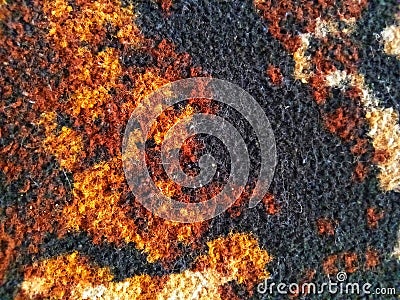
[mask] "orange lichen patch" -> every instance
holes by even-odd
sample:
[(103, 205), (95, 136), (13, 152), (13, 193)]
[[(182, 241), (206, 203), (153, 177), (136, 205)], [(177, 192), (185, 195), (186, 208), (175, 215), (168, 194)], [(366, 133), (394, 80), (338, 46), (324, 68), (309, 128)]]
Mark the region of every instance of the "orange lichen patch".
[(333, 220), (325, 218), (319, 218), (316, 223), (318, 234), (322, 235), (326, 235), (330, 236), (334, 235), (335, 231), (336, 224), (335, 223)]
[(378, 225), (379, 220), (381, 220), (384, 216), (384, 212), (379, 210), (378, 209), (373, 207), (369, 207), (367, 210), (367, 224), (369, 228), (376, 228)]
[(219, 238), (207, 243), (209, 250), (208, 255), (199, 257), (197, 261), (195, 270), (202, 271), (208, 269), (216, 270), (219, 274), (220, 285), (230, 281), (235, 280), (240, 284), (244, 284), (250, 292), (256, 283), (264, 279), (269, 277), (269, 273), (264, 268), (272, 259), (265, 250), (260, 248), (257, 240), (251, 234), (231, 233), (227, 237)]
[(61, 167), (66, 169), (71, 172), (75, 167), (83, 158), (82, 154), (83, 144), (81, 136), (78, 135), (77, 132), (65, 126), (61, 128), (61, 132), (57, 133), (54, 131), (57, 125), (56, 120), (56, 115), (55, 112), (43, 113), (39, 124), (45, 127), (46, 138), (43, 142), (43, 146), (47, 152), (53, 154), (57, 159)]
[[(78, 64), (73, 68), (78, 71), (77, 78), (79, 82), (83, 83), (83, 86), (78, 86), (70, 100), (72, 106), (71, 109), (74, 116), (78, 115), (83, 108), (88, 112), (93, 110), (94, 107), (99, 107), (111, 99), (109, 91), (117, 86), (118, 80), (121, 73), (121, 69), (117, 52), (114, 49), (108, 48), (94, 56), (91, 52), (83, 48), (79, 48), (76, 58), (82, 64)], [(93, 118), (97, 117), (99, 113), (96, 109), (92, 114)]]
[(36, 262), (31, 266), (27, 267), (24, 273), (24, 281), (20, 287), (27, 297), (32, 298), (39, 296), (43, 297), (62, 298), (76, 297), (72, 291), (77, 287), (78, 283), (83, 284), (94, 282), (99, 284), (103, 284), (112, 280), (113, 276), (107, 268), (97, 268), (88, 264), (88, 260), (84, 257), (79, 256), (77, 252), (47, 260)]
[(371, 248), (368, 248), (365, 254), (365, 268), (368, 269), (372, 269), (378, 266), (380, 262), (379, 253), (375, 250)]
[(272, 65), (269, 65), (266, 71), (267, 74), (271, 81), (274, 85), (279, 85), (282, 83), (283, 79), (282, 73), (281, 72), (279, 68)]
[(330, 275), (338, 273), (339, 269), (343, 268), (348, 273), (354, 273), (359, 269), (360, 265), (360, 257), (357, 253), (350, 251), (333, 254), (329, 256), (323, 261), (322, 265), (324, 273)]
[(19, 241), (15, 241), (13, 237), (6, 233), (5, 227), (5, 223), (4, 222), (0, 222), (0, 285), (3, 281), (5, 276), (5, 273), (10, 263), (15, 255), (15, 250), (16, 244)]
[(156, 0), (156, 2), (160, 4), (163, 11), (168, 14), (170, 13), (170, 10), (173, 4), (173, 1), (171, 0)]
[(391, 190), (400, 191), (400, 170), (399, 166), (400, 158), (400, 127), (398, 123), (399, 118), (398, 113), (391, 108), (381, 109), (373, 109), (367, 111), (366, 118), (369, 123), (370, 127), (369, 135), (373, 141), (372, 143), (375, 150), (381, 153), (385, 153), (385, 161), (378, 164), (380, 171), (378, 177), (382, 189), (387, 191)]
[(348, 273), (354, 273), (358, 268), (358, 257), (356, 253), (352, 252), (346, 252), (343, 254), (343, 258), (345, 265), (345, 271)]
[(140, 275), (129, 278), (121, 282), (114, 282), (114, 277), (108, 268), (101, 268), (91, 264), (86, 257), (81, 256), (76, 252), (73, 253), (34, 263), (33, 265), (26, 268), (24, 274), (24, 280), (21, 286), (21, 289), (15, 299), (35, 299), (40, 298), (63, 299), (99, 299), (148, 299), (156, 293), (162, 281), (157, 277), (151, 277), (148, 275)]
[(392, 25), (383, 30), (381, 34), (382, 38), (384, 42), (384, 50), (388, 55), (392, 55), (398, 57), (396, 58), (400, 59), (400, 26)]
[(20, 290), (15, 299), (55, 298), (80, 299), (186, 299), (194, 298), (199, 299), (224, 299), (221, 294), (221, 287), (234, 280), (240, 283), (256, 282), (268, 277), (268, 272), (264, 269), (270, 258), (265, 250), (260, 249), (256, 240), (247, 234), (231, 234), (227, 237), (218, 239), (208, 243), (210, 249), (208, 254), (199, 258), (199, 262), (205, 262), (209, 264), (201, 270), (187, 270), (179, 274), (166, 275), (162, 277), (143, 275), (139, 275), (117, 282), (108, 268), (101, 268), (92, 264), (84, 257), (75, 252), (35, 263), (25, 269), (23, 282)]
[(358, 161), (354, 169), (353, 178), (356, 182), (362, 182), (367, 176), (369, 172), (369, 165), (363, 162)]
[(134, 17), (132, 7), (123, 8), (119, 1), (114, 0), (106, 1), (108, 0), (91, 2), (83, 1), (75, 1), (78, 9), (74, 10), (72, 6), (68, 5), (68, 1), (58, 0), (56, 1), (45, 1), (43, 8), (50, 22), (49, 36), (62, 48), (66, 48), (72, 44), (82, 41), (89, 42), (95, 44), (99, 43), (105, 35), (106, 31), (105, 24), (111, 24), (120, 29), (117, 33), (117, 37), (124, 43), (130, 43), (137, 44), (140, 40), (139, 35), (139, 31), (133, 23)]
[(274, 215), (280, 212), (280, 207), (276, 202), (274, 196), (271, 194), (267, 194), (263, 197), (262, 201), (264, 205), (265, 211), (266, 209), (267, 214)]
[[(60, 221), (62, 225), (61, 236), (70, 230), (76, 231), (83, 230), (87, 231), (93, 238), (93, 243), (100, 243), (104, 239), (109, 242), (119, 244), (133, 242), (138, 249), (142, 250), (148, 254), (148, 261), (153, 262), (161, 259), (170, 260), (179, 255), (178, 242), (196, 245), (195, 240), (203, 233), (205, 224), (185, 224), (169, 222), (151, 215), (147, 210), (137, 208), (135, 217), (130, 216), (132, 208), (120, 204), (120, 198), (127, 192), (122, 169), (122, 163), (118, 158), (111, 161), (100, 163), (82, 172), (75, 172), (74, 177), (73, 202), (65, 207)], [(138, 230), (134, 217), (147, 219), (147, 230)]]
[(339, 256), (336, 254), (332, 254), (334, 255), (330, 255), (326, 258), (325, 259), (322, 264), (323, 270), (325, 274), (337, 274), (338, 272), (338, 266)]

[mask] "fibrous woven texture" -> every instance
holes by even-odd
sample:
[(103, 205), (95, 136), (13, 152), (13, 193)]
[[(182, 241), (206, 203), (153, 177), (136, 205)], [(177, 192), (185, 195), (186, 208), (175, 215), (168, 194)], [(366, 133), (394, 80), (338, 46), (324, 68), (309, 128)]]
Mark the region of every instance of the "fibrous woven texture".
[[(266, 279), (271, 283), (320, 283), (335, 279), (338, 272), (347, 272), (347, 282), (371, 283), (371, 289), (395, 287), (400, 294), (399, 222), (400, 218), (400, 10), (398, 1), (327, 1), (257, 0), (253, 1), (159, 0), (0, 0), (0, 299), (264, 299), (300, 297), (300, 291), (288, 295), (259, 293), (257, 286)], [(255, 208), (248, 208), (246, 197), (238, 199), (229, 210), (211, 220), (192, 224), (173, 223), (154, 216), (136, 201), (125, 180), (121, 159), (121, 143), (125, 127), (133, 110), (149, 94), (165, 84), (181, 79), (199, 76), (218, 78), (237, 84), (255, 98), (267, 115), (275, 135), (278, 162), (269, 192)], [(309, 293), (308, 298), (356, 298), (356, 296), (325, 293), (321, 296)], [(395, 295), (375, 295), (375, 299), (397, 299)], [(175, 196), (183, 191), (169, 190)]]

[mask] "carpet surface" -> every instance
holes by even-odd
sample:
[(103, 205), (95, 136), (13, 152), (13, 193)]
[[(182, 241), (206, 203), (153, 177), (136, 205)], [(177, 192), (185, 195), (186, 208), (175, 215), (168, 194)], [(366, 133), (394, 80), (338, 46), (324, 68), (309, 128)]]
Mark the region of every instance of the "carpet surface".
[[(400, 256), (399, 233), (400, 207), (400, 3), (395, 1), (341, 0), (254, 0), (183, 0), (0, 0), (0, 299), (355, 299), (398, 299), (400, 292)], [(249, 136), (250, 156), (252, 171), (242, 193), (227, 210), (212, 219), (193, 223), (178, 223), (158, 217), (140, 203), (126, 181), (123, 165), (122, 143), (126, 126), (133, 111), (152, 93), (169, 83), (193, 77), (218, 78), (239, 86), (255, 99), (267, 116), (275, 138), (277, 160), (273, 179), (267, 192), (255, 207), (248, 206), (257, 178), (260, 156), (248, 125), (238, 113), (206, 99), (192, 99), (174, 106), (155, 121), (153, 135), (144, 140), (133, 134), (136, 143), (146, 144), (152, 179), (163, 194), (188, 202), (205, 200), (218, 194), (229, 176), (231, 164), (221, 141), (205, 134), (196, 136), (179, 146), (181, 168), (192, 177), (199, 173), (199, 157), (208, 153), (215, 157), (219, 176), (202, 189), (189, 189), (175, 184), (165, 177), (157, 156), (164, 133), (170, 124), (199, 112), (224, 116)], [(322, 290), (319, 294), (306, 284), (313, 283), (319, 288), (328, 282), (369, 284), (369, 288), (358, 292)]]

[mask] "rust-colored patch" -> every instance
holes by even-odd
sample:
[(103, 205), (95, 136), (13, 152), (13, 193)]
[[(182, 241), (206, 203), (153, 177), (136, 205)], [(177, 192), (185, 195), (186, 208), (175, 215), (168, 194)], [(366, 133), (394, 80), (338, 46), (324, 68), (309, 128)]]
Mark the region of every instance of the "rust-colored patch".
[(229, 234), (228, 237), (220, 238), (207, 243), (209, 250), (209, 254), (198, 258), (194, 270), (199, 271), (207, 269), (215, 269), (220, 275), (224, 277), (233, 275), (239, 284), (244, 284), (250, 293), (257, 282), (268, 277), (269, 273), (264, 269), (268, 262), (272, 259), (265, 250), (262, 250), (259, 246), (257, 240), (249, 234)]
[(375, 250), (371, 248), (368, 248), (365, 254), (365, 268), (368, 269), (373, 269), (379, 265), (380, 263), (379, 253)]
[(267, 214), (274, 215), (280, 212), (280, 207), (276, 202), (274, 196), (271, 194), (267, 194), (263, 197), (262, 202), (267, 213)]
[(171, 10), (173, 4), (173, 0), (156, 0), (157, 4), (158, 2), (160, 6), (161, 5), (162, 10), (168, 15), (170, 14), (170, 10)]
[(343, 254), (343, 258), (345, 263), (345, 271), (348, 273), (354, 273), (358, 268), (358, 257), (356, 253), (352, 252), (346, 252)]
[(354, 169), (353, 178), (356, 182), (362, 182), (367, 176), (369, 172), (369, 166), (367, 163), (358, 161)]
[(360, 139), (356, 139), (355, 143), (350, 149), (353, 155), (358, 156), (360, 156), (366, 153), (367, 153), (368, 149), (369, 142), (367, 139), (363, 138), (358, 138)]
[(356, 130), (361, 126), (362, 122), (360, 108), (353, 109), (340, 107), (334, 111), (336, 112), (326, 114), (325, 119), (325, 126), (330, 132), (339, 136), (343, 139), (347, 141), (355, 139), (357, 136)]
[(324, 260), (322, 265), (324, 273), (327, 274), (337, 274), (338, 272), (338, 266), (339, 256), (336, 254), (332, 254), (334, 255), (330, 255), (326, 258)]
[(272, 65), (269, 65), (266, 71), (267, 74), (269, 78), (274, 85), (280, 85), (283, 81), (283, 76), (279, 67), (276, 67)]
[(379, 220), (380, 220), (384, 217), (384, 213), (383, 211), (378, 209), (378, 208), (373, 207), (369, 207), (367, 210), (367, 223), (368, 227), (372, 229), (377, 227), (378, 225)]
[(326, 235), (330, 236), (334, 235), (335, 231), (336, 224), (335, 223), (333, 220), (326, 218), (319, 218), (317, 221), (317, 228), (318, 234), (322, 235)]

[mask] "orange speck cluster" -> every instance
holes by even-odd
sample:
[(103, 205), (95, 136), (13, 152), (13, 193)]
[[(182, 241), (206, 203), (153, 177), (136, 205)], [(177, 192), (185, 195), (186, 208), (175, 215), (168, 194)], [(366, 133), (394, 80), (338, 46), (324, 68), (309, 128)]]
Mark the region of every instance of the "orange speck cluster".
[(262, 201), (264, 205), (265, 211), (266, 209), (267, 214), (274, 215), (280, 212), (280, 207), (276, 202), (274, 196), (271, 194), (267, 194), (263, 197)]
[(282, 75), (280, 70), (279, 67), (276, 67), (272, 65), (269, 65), (266, 72), (271, 81), (274, 85), (280, 85), (283, 81), (283, 75)]
[(383, 211), (378, 209), (378, 208), (373, 207), (369, 207), (367, 210), (367, 224), (369, 228), (375, 228), (378, 226), (378, 222), (384, 217), (384, 213)]
[(317, 221), (317, 228), (318, 234), (323, 235), (331, 236), (335, 234), (335, 228), (336, 226), (335, 221), (327, 218), (319, 218)]

